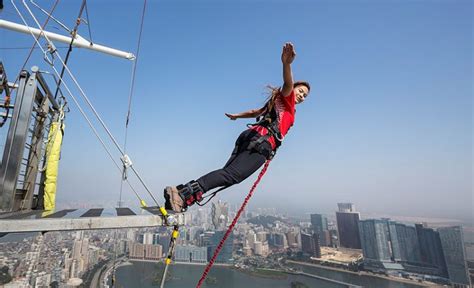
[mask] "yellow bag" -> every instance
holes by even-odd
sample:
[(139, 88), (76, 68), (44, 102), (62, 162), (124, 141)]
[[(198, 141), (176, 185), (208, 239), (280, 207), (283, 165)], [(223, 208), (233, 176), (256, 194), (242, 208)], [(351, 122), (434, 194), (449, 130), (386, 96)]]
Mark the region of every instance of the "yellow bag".
[(55, 122), (51, 124), (51, 126), (48, 137), (48, 144), (46, 150), (46, 159), (47, 163), (45, 174), (46, 175), (44, 185), (44, 206), (45, 210), (54, 210), (55, 206), (55, 200), (57, 185), (57, 179), (61, 147), (64, 130), (65, 127), (63, 123)]

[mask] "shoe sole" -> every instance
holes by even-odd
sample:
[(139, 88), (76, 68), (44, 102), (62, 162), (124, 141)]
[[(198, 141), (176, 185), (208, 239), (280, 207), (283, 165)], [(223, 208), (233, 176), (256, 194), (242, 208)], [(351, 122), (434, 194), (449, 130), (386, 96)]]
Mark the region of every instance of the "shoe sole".
[[(182, 206), (177, 205), (175, 200), (177, 196), (178, 197), (179, 197), (180, 202), (182, 202), (182, 200), (178, 194), (179, 193), (174, 192), (172, 187), (169, 187), (169, 186), (165, 188), (165, 198), (167, 199), (167, 203), (169, 203), (169, 209), (169, 210), (173, 210), (173, 211), (178, 213), (183, 212), (183, 210)], [(168, 209), (168, 208), (165, 207), (165, 209)]]

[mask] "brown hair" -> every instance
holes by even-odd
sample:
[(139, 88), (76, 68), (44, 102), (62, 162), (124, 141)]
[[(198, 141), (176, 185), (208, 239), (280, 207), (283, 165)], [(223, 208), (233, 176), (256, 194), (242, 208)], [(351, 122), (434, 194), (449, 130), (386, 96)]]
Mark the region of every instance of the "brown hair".
[[(268, 90), (269, 97), (266, 100), (265, 105), (264, 107), (269, 111), (273, 108), (275, 101), (276, 98), (281, 91), (281, 87), (277, 87), (269, 85), (265, 86)], [(297, 81), (293, 83), (293, 88), (295, 88), (298, 86), (302, 85), (308, 88), (308, 93), (310, 92), (311, 88), (309, 83), (305, 81)]]

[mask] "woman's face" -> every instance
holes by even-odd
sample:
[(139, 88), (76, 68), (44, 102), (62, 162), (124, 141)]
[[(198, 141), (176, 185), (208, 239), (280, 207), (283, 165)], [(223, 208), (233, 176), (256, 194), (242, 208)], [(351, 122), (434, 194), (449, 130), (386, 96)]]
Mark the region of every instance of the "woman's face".
[(299, 85), (294, 88), (295, 96), (296, 105), (297, 104), (303, 103), (309, 92), (308, 88), (304, 85)]

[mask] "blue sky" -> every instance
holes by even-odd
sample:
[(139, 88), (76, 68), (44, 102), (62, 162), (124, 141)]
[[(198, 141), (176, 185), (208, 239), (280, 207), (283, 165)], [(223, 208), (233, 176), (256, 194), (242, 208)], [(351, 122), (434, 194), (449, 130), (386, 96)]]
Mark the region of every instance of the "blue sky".
[[(251, 207), (276, 207), (287, 211), (333, 213), (337, 202), (353, 202), (361, 212), (384, 213), (395, 215), (443, 217), (470, 219), (473, 206), (472, 183), (472, 69), (473, 9), (471, 1), (148, 1), (138, 62), (127, 151), (142, 176), (160, 200), (163, 186), (189, 181), (223, 165), (232, 150), (235, 139), (249, 121), (229, 121), (224, 112), (238, 112), (262, 105), (265, 99), (265, 84), (282, 84), (280, 52), (286, 40), (294, 43), (298, 55), (293, 65), (294, 78), (307, 80), (313, 85), (308, 101), (297, 107), (296, 121), (251, 203)], [(113, 203), (119, 198), (120, 176), (71, 100), (71, 111), (68, 115), (60, 169), (58, 201)], [(116, 138), (123, 143), (132, 65), (130, 61), (82, 49), (74, 49), (71, 56), (70, 68)], [(88, 8), (93, 42), (136, 53), (143, 2), (139, 1), (89, 1)], [(10, 79), (15, 77), (30, 50), (5, 48), (32, 47), (32, 37), (0, 29), (0, 54)], [(62, 1), (53, 14), (71, 28), (82, 1)], [(253, 175), (246, 181), (223, 192), (220, 199), (240, 204), (257, 175)], [(4, 20), (21, 22), (8, 0), (1, 15)], [(38, 50), (26, 66), (38, 65), (45, 70), (50, 70)], [(89, 38), (88, 27), (82, 23), (78, 32), (84, 37)], [(63, 33), (56, 24), (50, 23), (48, 31)], [(126, 200), (134, 201), (134, 195), (126, 189), (123, 194)], [(54, 1), (38, 1), (48, 11)], [(46, 19), (33, 9), (42, 22)], [(5, 127), (0, 133), (4, 140)]]

